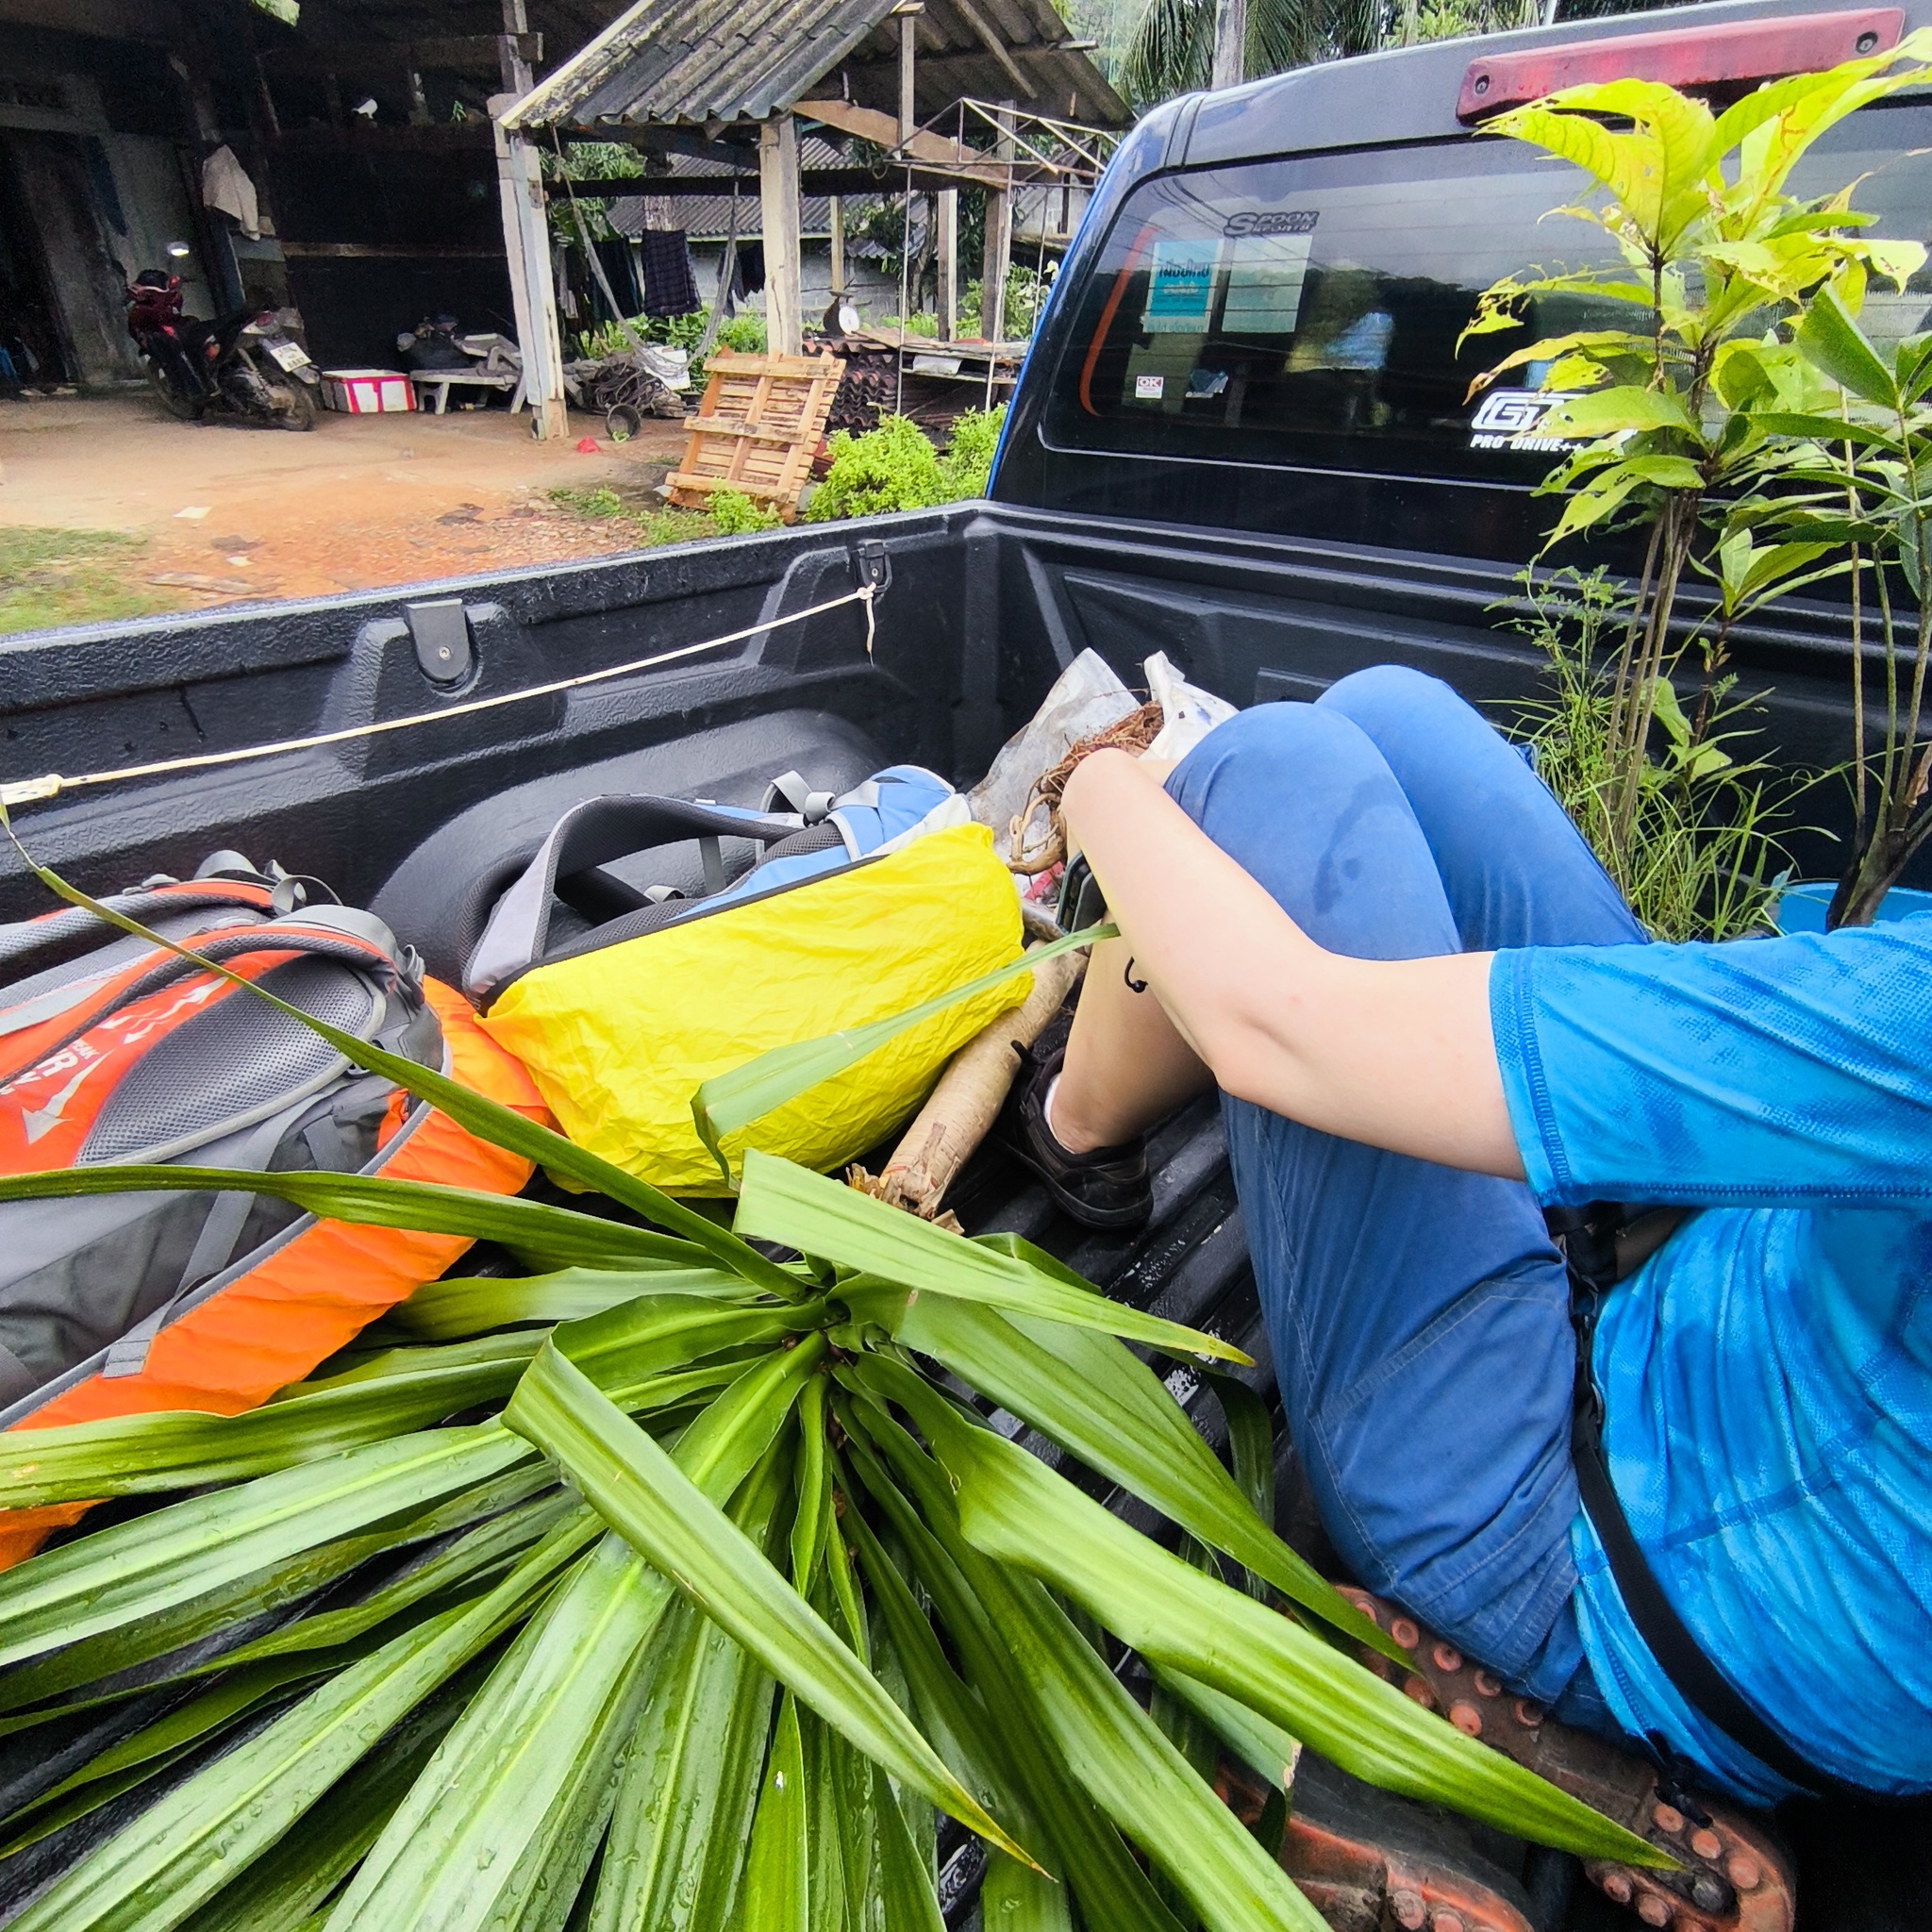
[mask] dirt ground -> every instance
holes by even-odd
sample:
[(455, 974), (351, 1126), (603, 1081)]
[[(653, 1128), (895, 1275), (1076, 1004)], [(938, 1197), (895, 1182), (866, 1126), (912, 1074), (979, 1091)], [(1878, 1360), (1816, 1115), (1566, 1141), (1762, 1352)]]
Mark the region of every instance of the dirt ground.
[[(196, 608), (266, 597), (302, 597), (604, 554), (637, 542), (635, 524), (584, 516), (552, 502), (550, 491), (612, 489), (633, 502), (653, 489), (683, 452), (683, 425), (653, 420), (627, 444), (610, 444), (599, 418), (575, 417), (569, 441), (540, 444), (528, 434), (528, 418), (497, 410), (363, 417), (322, 413), (306, 435), (226, 421), (179, 424), (144, 394), (0, 402), (0, 558), (9, 532), (119, 532), (120, 607), (98, 614), (129, 614), (129, 608)], [(61, 603), (56, 622), (91, 614)], [(580, 455), (575, 443), (594, 435), (599, 451)]]

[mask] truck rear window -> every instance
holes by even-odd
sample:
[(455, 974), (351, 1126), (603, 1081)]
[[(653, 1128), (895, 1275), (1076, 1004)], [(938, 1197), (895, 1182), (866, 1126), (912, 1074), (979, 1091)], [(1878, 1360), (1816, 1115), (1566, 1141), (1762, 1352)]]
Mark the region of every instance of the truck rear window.
[[(1607, 241), (1582, 222), (1545, 216), (1587, 187), (1580, 173), (1512, 142), (1469, 141), (1262, 161), (1153, 178), (1133, 191), (1117, 215), (1055, 378), (1044, 426), (1047, 442), (1063, 448), (1499, 482), (1535, 482), (1560, 446), (1536, 432), (1551, 399), (1535, 393), (1541, 371), (1534, 365), (1471, 400), (1471, 379), (1516, 346), (1577, 327), (1631, 325), (1628, 305), (1582, 297), (1540, 298), (1527, 312), (1530, 330), (1486, 335), (1456, 347), (1482, 289), (1506, 274), (1589, 267), (1613, 259)], [(1814, 150), (1793, 190), (1817, 194), (1865, 174), (1855, 205), (1881, 215), (1876, 233), (1925, 239), (1932, 226), (1932, 108), (1914, 107), (1858, 114)], [(1928, 294), (1916, 283), (1905, 298), (1874, 292), (1865, 319), (1885, 339), (1927, 327)]]

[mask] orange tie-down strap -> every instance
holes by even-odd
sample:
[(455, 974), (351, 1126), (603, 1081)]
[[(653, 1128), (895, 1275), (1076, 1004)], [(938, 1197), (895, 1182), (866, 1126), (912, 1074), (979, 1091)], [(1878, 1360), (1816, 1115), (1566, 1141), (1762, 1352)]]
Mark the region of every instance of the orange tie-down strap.
[[(441, 1275), (473, 1243), (461, 1237), (307, 1219), (255, 1267), (158, 1331), (140, 1373), (110, 1378), (96, 1374), (58, 1395), (13, 1426), (20, 1431), (145, 1412), (190, 1410), (231, 1415), (255, 1407), (344, 1346), (367, 1324), (422, 1285)], [(532, 1162), (475, 1138), (441, 1113), (427, 1109), (379, 1168), (385, 1176), (513, 1194), (529, 1179)], [(424, 990), (442, 1026), (453, 1079), (546, 1124), (549, 1114), (521, 1064), (483, 1033), (468, 1005), (457, 991), (425, 977)], [(91, 1505), (72, 1504), (0, 1512), (0, 1570), (22, 1561), (56, 1528), (75, 1522)]]

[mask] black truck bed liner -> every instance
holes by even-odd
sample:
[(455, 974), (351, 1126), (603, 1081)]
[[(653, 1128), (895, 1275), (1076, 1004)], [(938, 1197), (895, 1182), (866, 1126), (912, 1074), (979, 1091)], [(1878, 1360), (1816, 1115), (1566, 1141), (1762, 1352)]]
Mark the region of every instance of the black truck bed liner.
[[(891, 760), (912, 759), (971, 783), (1079, 649), (1094, 648), (1131, 682), (1153, 649), (1236, 704), (1310, 697), (1352, 668), (1393, 660), (1441, 675), (1475, 701), (1506, 706), (1533, 692), (1536, 660), (1491, 615), (1513, 587), (1503, 565), (977, 504), (434, 587), (464, 601), (478, 659), (471, 681), (444, 698), (416, 664), (404, 591), (23, 638), (0, 645), (6, 778), (88, 771), (258, 745), (509, 691), (784, 617), (872, 581), (882, 585), (872, 660), (856, 604), (654, 672), (379, 738), (73, 793), (14, 814), (32, 853), (95, 890), (192, 868), (222, 845), (323, 878), (351, 903), (373, 904), (445, 977), (456, 974), (466, 904), (480, 873), (519, 863), (570, 802), (605, 791), (650, 791), (756, 805), (769, 777), (795, 766), (816, 786), (845, 784)], [(1017, 1170), (987, 1155), (963, 1177), (958, 1202), (969, 1225), (1024, 1233), (1113, 1292), (1183, 1323), (1211, 1325), (1257, 1357), (1252, 1385), (1274, 1392), (1217, 1114), (1202, 1103), (1155, 1136), (1155, 1224), (1134, 1240), (1081, 1236)], [(1790, 1821), (1805, 1854), (1806, 1932), (1903, 1932), (1927, 1916), (1902, 1847), (1932, 1807), (1860, 1817), (1816, 1806)], [(1799, 607), (1739, 641), (1748, 678), (1774, 686), (1769, 723), (1787, 754), (1821, 764), (1840, 753), (1844, 658), (1826, 612)], [(114, 1824), (113, 1806), (0, 1870), (0, 1907)], [(1278, 1498), (1283, 1534), (1319, 1562), (1326, 1544), (1285, 1442)], [(44, 895), (11, 851), (0, 853), (0, 917), (45, 910)], [(1586, 1886), (1551, 1923), (1578, 1932), (1620, 1923)], [(1210, 1440), (1221, 1430), (1213, 1400), (1196, 1389), (1190, 1405)], [(27, 1761), (0, 1743), (0, 1786)]]

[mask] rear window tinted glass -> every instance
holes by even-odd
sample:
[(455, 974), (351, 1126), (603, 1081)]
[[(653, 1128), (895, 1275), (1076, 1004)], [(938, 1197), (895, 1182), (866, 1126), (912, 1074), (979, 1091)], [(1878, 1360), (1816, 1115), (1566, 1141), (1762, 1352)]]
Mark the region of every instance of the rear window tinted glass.
[[(1529, 328), (1457, 342), (1484, 288), (1507, 274), (1581, 269), (1615, 259), (1599, 231), (1548, 211), (1587, 191), (1580, 173), (1515, 142), (1484, 141), (1266, 161), (1153, 179), (1133, 192), (1116, 218), (1056, 375), (1044, 430), (1051, 444), (1079, 449), (1491, 481), (1534, 482), (1548, 471), (1557, 446), (1536, 431), (1550, 400), (1535, 393), (1542, 371), (1534, 364), (1472, 400), (1471, 380), (1515, 346), (1576, 328), (1630, 326), (1628, 305), (1576, 295), (1540, 297), (1525, 309)], [(1814, 151), (1793, 191), (1819, 194), (1865, 173), (1855, 205), (1881, 216), (1876, 233), (1925, 239), (1932, 226), (1932, 162), (1906, 151), (1932, 146), (1932, 108), (1861, 113)], [(1888, 339), (1924, 327), (1931, 286), (1922, 275), (1905, 297), (1873, 294), (1867, 324)]]

